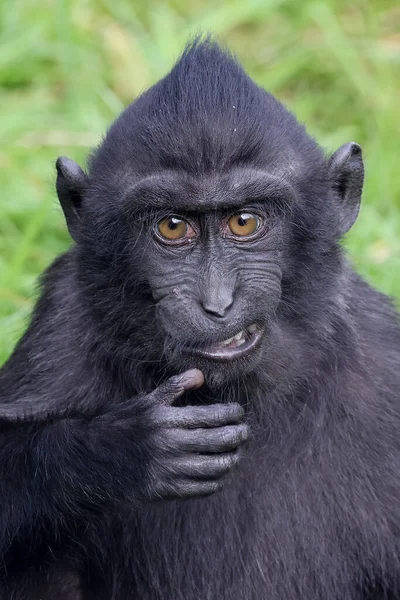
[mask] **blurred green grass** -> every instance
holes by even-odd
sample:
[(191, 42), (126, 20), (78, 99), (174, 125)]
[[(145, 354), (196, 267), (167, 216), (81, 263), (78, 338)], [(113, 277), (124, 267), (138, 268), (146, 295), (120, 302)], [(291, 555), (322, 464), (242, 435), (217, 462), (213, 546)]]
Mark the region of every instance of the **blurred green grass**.
[(201, 31), (213, 32), (236, 53), (252, 77), (286, 103), (329, 153), (345, 141), (354, 140), (362, 144), (366, 162), (367, 176), (361, 216), (346, 242), (356, 268), (381, 290), (400, 299), (400, 171), (398, 162), (400, 135), (400, 6), (397, 0), (362, 0), (350, 3), (339, 0), (293, 2), (274, 0), (225, 0), (219, 3), (209, 0), (169, 0), (162, 2), (147, 0), (3, 0), (0, 9), (0, 363), (6, 358), (26, 325), (35, 296), (37, 276), (69, 242), (54, 190), (54, 163), (57, 155), (67, 155), (83, 164), (88, 151), (99, 142), (108, 125), (127, 103), (166, 72), (179, 55), (188, 36)]

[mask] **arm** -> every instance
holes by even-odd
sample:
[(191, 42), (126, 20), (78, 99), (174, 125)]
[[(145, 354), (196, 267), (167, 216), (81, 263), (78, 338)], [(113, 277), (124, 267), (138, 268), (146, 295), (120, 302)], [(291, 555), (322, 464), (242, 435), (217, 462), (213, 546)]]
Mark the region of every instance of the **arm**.
[(247, 426), (242, 424), (243, 412), (238, 404), (178, 407), (170, 406), (184, 391), (200, 386), (204, 379), (199, 371), (193, 370), (169, 380), (150, 394), (136, 397), (130, 401), (108, 407), (90, 418), (80, 414), (67, 413), (39, 418), (14, 419), (0, 415), (0, 467), (1, 493), (0, 518), (0, 555), (4, 556), (13, 543), (22, 544), (33, 549), (45, 539), (55, 540), (62, 534), (71, 533), (95, 511), (101, 510), (112, 502), (127, 500), (136, 503), (164, 498), (199, 496), (209, 494), (219, 489), (221, 477), (229, 471), (239, 459), (235, 451), (247, 437)]

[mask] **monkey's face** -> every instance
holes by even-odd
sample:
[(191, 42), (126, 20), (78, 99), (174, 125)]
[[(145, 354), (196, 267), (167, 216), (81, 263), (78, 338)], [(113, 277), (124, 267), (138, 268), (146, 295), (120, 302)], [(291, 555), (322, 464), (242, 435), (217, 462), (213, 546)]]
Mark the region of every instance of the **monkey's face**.
[(57, 190), (70, 232), (77, 244), (79, 293), (98, 331), (98, 341), (116, 364), (117, 353), (136, 367), (164, 369), (166, 360), (176, 373), (193, 366), (202, 369), (208, 381), (221, 383), (255, 369), (265, 355), (265, 371), (269, 363), (268, 351), (278, 352), (280, 333), (291, 327), (298, 330), (302, 320), (325, 323), (326, 307), (335, 305), (342, 259), (338, 239), (351, 228), (358, 214), (363, 180), (363, 166), (360, 147), (354, 143), (343, 145), (328, 161), (319, 147), (285, 107), (251, 81), (235, 62), (213, 45), (204, 54), (202, 45), (185, 53), (172, 72), (128, 107), (109, 129), (106, 138), (90, 160), (88, 175), (71, 160), (61, 157), (57, 162)]
[(246, 200), (248, 193), (237, 185), (233, 186), (229, 194), (223, 194), (219, 185), (217, 196), (223, 201), (210, 203), (203, 188), (193, 203), (194, 210), (187, 201), (153, 211), (145, 219), (145, 225), (139, 218), (140, 229), (135, 236), (144, 237), (137, 245), (143, 249), (137, 267), (149, 286), (155, 306), (155, 320), (158, 338), (163, 339), (163, 349), (168, 362), (176, 368), (197, 367), (214, 383), (224, 381), (255, 368), (263, 354), (263, 350), (268, 341), (268, 332), (281, 296), (281, 265), (283, 233), (282, 209), (277, 201)]

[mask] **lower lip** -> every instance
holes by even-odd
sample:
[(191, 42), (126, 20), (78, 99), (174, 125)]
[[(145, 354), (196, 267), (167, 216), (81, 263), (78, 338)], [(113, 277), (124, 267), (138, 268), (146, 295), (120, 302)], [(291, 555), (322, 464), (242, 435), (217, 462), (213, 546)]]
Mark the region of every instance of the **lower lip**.
[(194, 355), (201, 357), (218, 361), (231, 361), (245, 356), (256, 348), (261, 340), (264, 333), (264, 330), (256, 330), (244, 344), (235, 348), (229, 348), (222, 346), (216, 346), (208, 348), (190, 348), (189, 352)]

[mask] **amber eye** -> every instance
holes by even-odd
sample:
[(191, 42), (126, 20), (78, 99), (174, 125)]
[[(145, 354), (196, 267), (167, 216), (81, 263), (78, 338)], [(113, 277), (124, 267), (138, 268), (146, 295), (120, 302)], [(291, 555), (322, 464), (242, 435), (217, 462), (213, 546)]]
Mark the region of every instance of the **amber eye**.
[(255, 214), (249, 213), (238, 213), (230, 217), (228, 224), (230, 231), (236, 236), (240, 237), (249, 236), (253, 234), (258, 230), (261, 225), (261, 220), (259, 216)]
[(170, 216), (158, 222), (157, 227), (157, 231), (160, 236), (166, 240), (171, 241), (177, 241), (187, 239), (194, 237), (195, 233), (193, 229), (189, 223), (183, 219), (179, 217), (175, 216)]

